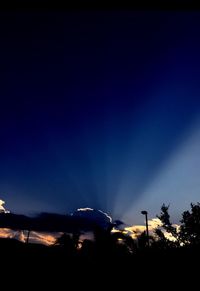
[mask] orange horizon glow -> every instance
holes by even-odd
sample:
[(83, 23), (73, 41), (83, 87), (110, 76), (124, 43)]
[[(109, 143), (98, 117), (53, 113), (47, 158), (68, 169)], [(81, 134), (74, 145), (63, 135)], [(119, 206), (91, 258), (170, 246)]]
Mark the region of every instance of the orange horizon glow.
[[(53, 245), (56, 241), (56, 239), (63, 233), (59, 232), (52, 233), (46, 232), (42, 232), (32, 231), (30, 232), (29, 241), (30, 243), (34, 243), (43, 244), (47, 246)], [(7, 238), (16, 239), (22, 242), (26, 242), (27, 236), (27, 231), (17, 230), (12, 230), (8, 228), (0, 228), (0, 238)], [(121, 230), (115, 229), (115, 227), (112, 231), (112, 233), (117, 232), (121, 232), (126, 235), (130, 236), (134, 239), (138, 239), (137, 238), (142, 232), (146, 231), (146, 226), (144, 225), (131, 225), (133, 226), (128, 226)], [(162, 224), (159, 218), (153, 218), (148, 220), (149, 232), (150, 236), (155, 236), (154, 232), (156, 228), (161, 227)], [(90, 233), (86, 233), (81, 235), (80, 237), (80, 241), (86, 239), (94, 240), (94, 237), (91, 232)], [(0, 199), (0, 212), (9, 213), (9, 211), (5, 209), (3, 205), (6, 203), (4, 201)], [(172, 241), (173, 241), (177, 240), (170, 234), (163, 230), (163, 232), (166, 238)], [(94, 209), (90, 208), (80, 208), (76, 210), (79, 211), (88, 211), (88, 210), (92, 211)], [(111, 223), (112, 219), (107, 213), (106, 213), (100, 210), (97, 211), (99, 211), (105, 215), (110, 221)], [(173, 224), (174, 228), (175, 226), (178, 231), (180, 227), (178, 224)]]

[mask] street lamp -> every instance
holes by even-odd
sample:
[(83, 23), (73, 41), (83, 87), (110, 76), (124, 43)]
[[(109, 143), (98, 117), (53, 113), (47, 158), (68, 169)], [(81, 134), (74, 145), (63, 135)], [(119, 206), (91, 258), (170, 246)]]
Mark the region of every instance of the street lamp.
[(147, 242), (148, 248), (149, 246), (149, 235), (148, 224), (148, 220), (147, 216), (148, 212), (144, 210), (140, 212), (142, 213), (141, 214), (145, 215), (146, 225), (146, 230)]

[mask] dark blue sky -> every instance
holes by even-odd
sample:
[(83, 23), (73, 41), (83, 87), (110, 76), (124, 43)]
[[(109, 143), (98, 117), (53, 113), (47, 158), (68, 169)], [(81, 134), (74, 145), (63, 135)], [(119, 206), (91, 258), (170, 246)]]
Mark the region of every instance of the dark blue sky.
[[(7, 202), (7, 206), (11, 211), (23, 213), (32, 213), (40, 211), (50, 211), (63, 213), (70, 212), (79, 207), (90, 207), (102, 209), (117, 218), (123, 218), (130, 223), (138, 222), (142, 219), (139, 210), (143, 207), (149, 210), (152, 217), (159, 213), (159, 208), (163, 202), (172, 203), (173, 217), (176, 218), (186, 202), (197, 201), (200, 193), (200, 184), (197, 176), (195, 181), (192, 180), (200, 168), (195, 164), (200, 153), (197, 149), (192, 160), (183, 161), (193, 153), (193, 143), (190, 139), (199, 144), (200, 139), (196, 140), (192, 129), (198, 129), (198, 120), (200, 116), (200, 37), (200, 12), (140, 12), (100, 11), (90, 12), (72, 11), (70, 12), (26, 12), (17, 13), (5, 12), (0, 15), (1, 34), (0, 59), (0, 137), (0, 197)], [(187, 141), (192, 146), (182, 155), (181, 162), (175, 158)], [(165, 173), (168, 168), (173, 157), (173, 177)], [(180, 175), (180, 163), (185, 170), (184, 175)], [(183, 189), (192, 190), (186, 193)], [(191, 167), (188, 171), (188, 161)]]

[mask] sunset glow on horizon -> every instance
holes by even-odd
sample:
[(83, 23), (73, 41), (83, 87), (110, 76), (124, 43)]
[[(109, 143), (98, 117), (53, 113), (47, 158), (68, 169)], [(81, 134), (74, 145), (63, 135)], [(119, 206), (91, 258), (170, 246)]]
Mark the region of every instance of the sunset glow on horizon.
[[(49, 233), (51, 232), (46, 232), (30, 231), (29, 238), (29, 243), (36, 243), (43, 244), (47, 246), (55, 244), (57, 238), (63, 234), (61, 232)], [(102, 219), (102, 227), (105, 223), (104, 219), (109, 219), (109, 223), (112, 223), (112, 218), (108, 214), (103, 212), (104, 211), (98, 210), (97, 212), (93, 209), (85, 207), (87, 208), (81, 208), (77, 209), (77, 212), (82, 212), (85, 217), (91, 218), (97, 220), (101, 224)], [(112, 233), (118, 232), (122, 232), (122, 233), (135, 239), (142, 233), (146, 231), (146, 224), (140, 225), (125, 226), (121, 230), (113, 227)], [(27, 238), (28, 232), (20, 230), (20, 231), (16, 230), (12, 230), (8, 228), (0, 228), (0, 238), (5, 238), (16, 239), (24, 243), (25, 243)], [(155, 232), (154, 234), (155, 229), (160, 227), (162, 224), (159, 218), (154, 218), (149, 220), (148, 219), (149, 232), (151, 236), (155, 237)], [(94, 240), (92, 233), (88, 235), (89, 234), (86, 232), (81, 233), (80, 241), (84, 242), (84, 239)], [(171, 235), (164, 231), (164, 236), (170, 240), (176, 240)], [(10, 213), (7, 211), (3, 208), (3, 213)], [(103, 214), (103, 216), (95, 216), (99, 213)], [(174, 227), (179, 228), (179, 225), (173, 224)], [(1, 205), (6, 203), (1, 200)]]

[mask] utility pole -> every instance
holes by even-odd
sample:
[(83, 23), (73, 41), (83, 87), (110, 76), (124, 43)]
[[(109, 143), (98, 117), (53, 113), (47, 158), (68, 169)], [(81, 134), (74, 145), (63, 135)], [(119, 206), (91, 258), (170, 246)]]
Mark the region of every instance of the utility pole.
[(148, 222), (148, 217), (147, 219), (148, 212), (144, 210), (145, 211), (141, 211), (141, 214), (145, 215), (146, 226), (146, 230), (147, 242), (148, 248), (150, 246), (149, 243), (149, 237)]
[(30, 231), (29, 229), (28, 231), (26, 241), (27, 245), (29, 243)]

